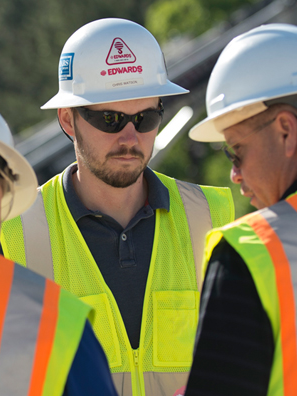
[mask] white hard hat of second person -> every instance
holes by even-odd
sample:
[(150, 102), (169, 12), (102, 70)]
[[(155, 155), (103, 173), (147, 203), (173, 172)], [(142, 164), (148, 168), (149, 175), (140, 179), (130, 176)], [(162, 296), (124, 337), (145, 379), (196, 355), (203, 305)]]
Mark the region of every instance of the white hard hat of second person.
[(135, 99), (183, 94), (189, 91), (169, 81), (167, 77), (167, 72), (163, 54), (158, 43), (150, 32), (140, 25), (129, 20), (113, 18), (107, 18), (94, 21), (85, 25), (79, 29), (67, 40), (61, 53), (59, 65), (59, 92), (40, 108), (44, 109), (73, 107)]
[(270, 104), (277, 103), (288, 103), (297, 106), (297, 27), (289, 24), (267, 24), (251, 30), (233, 39), (222, 52), (213, 70), (209, 80), (206, 96), (207, 118), (202, 121), (192, 128), (189, 135), (193, 140), (211, 142), (224, 140), (223, 130), (257, 114), (267, 109)]
[(1, 203), (1, 220), (9, 220), (19, 215), (28, 209), (32, 205), (36, 198), (38, 185), (36, 176), (34, 170), (28, 162), (14, 147), (13, 137), (9, 128), (6, 122), (0, 114), (0, 156), (6, 161), (7, 165), (5, 171), (1, 170), (3, 179), (9, 180), (9, 188), (4, 194)]

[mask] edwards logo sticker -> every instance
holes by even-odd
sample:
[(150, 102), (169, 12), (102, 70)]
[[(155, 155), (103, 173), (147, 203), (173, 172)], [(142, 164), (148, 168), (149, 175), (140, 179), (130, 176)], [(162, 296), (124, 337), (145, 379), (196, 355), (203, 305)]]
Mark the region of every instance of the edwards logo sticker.
[(121, 38), (115, 38), (113, 41), (110, 49), (106, 59), (106, 63), (109, 65), (113, 65), (125, 63), (133, 63), (137, 60), (134, 54), (131, 50)]

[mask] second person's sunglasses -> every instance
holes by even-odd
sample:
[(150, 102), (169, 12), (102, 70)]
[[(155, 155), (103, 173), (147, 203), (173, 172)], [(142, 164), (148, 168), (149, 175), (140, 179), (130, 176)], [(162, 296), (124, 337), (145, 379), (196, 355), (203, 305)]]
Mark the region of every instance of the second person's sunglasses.
[(76, 109), (82, 118), (95, 128), (101, 131), (108, 133), (117, 133), (121, 131), (128, 123), (128, 122), (132, 122), (135, 128), (138, 132), (143, 133), (149, 132), (153, 130), (159, 126), (162, 120), (164, 112), (164, 108), (161, 99), (157, 109), (152, 109), (144, 110), (140, 112), (133, 115), (128, 115), (122, 112), (110, 111), (99, 111), (91, 110), (85, 107), (76, 107)]

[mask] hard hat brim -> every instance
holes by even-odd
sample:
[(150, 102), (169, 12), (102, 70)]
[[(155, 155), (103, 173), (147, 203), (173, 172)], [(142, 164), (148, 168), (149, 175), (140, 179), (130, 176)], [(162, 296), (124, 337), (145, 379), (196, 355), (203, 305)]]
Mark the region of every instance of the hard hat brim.
[(0, 141), (0, 155), (7, 161), (8, 167), (12, 170), (13, 174), (18, 175), (18, 180), (14, 182), (14, 198), (12, 206), (8, 216), (5, 220), (11, 219), (19, 215), (27, 210), (34, 202), (36, 198), (37, 194), (37, 188), (38, 184), (37, 179), (35, 173), (33, 169), (29, 163), (18, 151), (4, 143)]
[(224, 141), (225, 139), (223, 131), (227, 128), (240, 122), (267, 109), (263, 102), (251, 103), (246, 103), (236, 104), (236, 106), (230, 106), (222, 111), (218, 111), (197, 124), (191, 129), (189, 133), (189, 137), (193, 140), (204, 142), (217, 142)]
[(126, 89), (121, 92), (119, 87), (117, 90), (117, 96), (115, 101), (115, 89), (110, 91), (105, 92), (103, 97), (98, 97), (98, 93), (94, 92), (87, 95), (80, 96), (64, 91), (60, 91), (52, 98), (41, 107), (41, 109), (54, 109), (63, 108), (84, 106), (121, 101), (149, 98), (150, 97), (162, 97), (183, 94), (189, 93), (189, 91), (167, 80), (166, 84), (160, 86), (144, 87), (143, 88), (131, 89), (130, 92)]
[[(189, 133), (189, 136), (192, 140), (204, 142), (220, 142), (225, 141), (225, 139), (223, 131), (226, 129), (264, 111), (270, 106), (266, 104), (277, 99), (277, 103), (282, 103), (282, 98), (285, 98), (291, 95), (296, 95), (297, 93), (295, 90), (287, 90), (289, 91), (282, 95), (274, 95), (268, 94), (260, 98), (247, 100), (236, 103), (217, 111), (194, 126), (192, 128)], [(285, 99), (283, 102), (286, 103)]]

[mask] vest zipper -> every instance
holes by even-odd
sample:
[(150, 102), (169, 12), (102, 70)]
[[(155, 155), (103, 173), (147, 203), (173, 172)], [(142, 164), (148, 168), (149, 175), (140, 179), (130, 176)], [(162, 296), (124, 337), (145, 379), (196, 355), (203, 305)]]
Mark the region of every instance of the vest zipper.
[(139, 351), (137, 350), (133, 350), (133, 354), (135, 370), (135, 376), (136, 384), (137, 396), (141, 396), (140, 376), (139, 369)]

